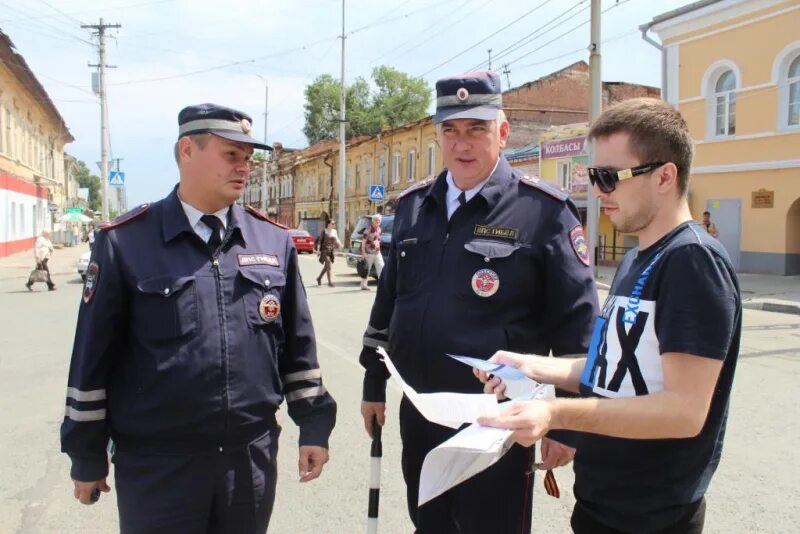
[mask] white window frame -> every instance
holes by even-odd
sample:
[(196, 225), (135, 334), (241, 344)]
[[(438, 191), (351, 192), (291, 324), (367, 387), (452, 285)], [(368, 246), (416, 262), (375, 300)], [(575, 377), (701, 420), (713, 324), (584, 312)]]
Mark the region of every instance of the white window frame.
[[(726, 76), (731, 76), (734, 80), (734, 88), (718, 90), (715, 86), (714, 100), (715, 110), (715, 118), (714, 135), (718, 137), (725, 137), (735, 135), (736, 131), (736, 84), (735, 75), (732, 70), (725, 70), (717, 79), (716, 85)], [(722, 118), (722, 125), (719, 123)]]
[(435, 143), (429, 143), (427, 147), (427, 165), (428, 163), (427, 171), (427, 175), (431, 176), (436, 174), (436, 148)]
[(385, 182), (386, 172), (386, 158), (384, 154), (379, 157), (378, 170), (378, 179), (380, 184), (385, 185), (386, 181)]
[(772, 78), (774, 82), (778, 87), (778, 93), (777, 126), (778, 131), (795, 131), (800, 130), (800, 123), (796, 124), (790, 124), (790, 115), (789, 111), (792, 86), (797, 87), (798, 97), (800, 97), (800, 78), (795, 78), (789, 79), (789, 69), (794, 61), (800, 57), (800, 41), (796, 41), (786, 46), (776, 57), (773, 66)]
[(569, 192), (571, 189), (572, 184), (571, 175), (571, 160), (558, 160), (557, 163), (557, 173), (559, 184), (562, 188)]
[(416, 175), (416, 152), (413, 148), (407, 152), (407, 165), (406, 174), (407, 182), (414, 182)]
[[(707, 138), (714, 139), (729, 138), (735, 135), (735, 110), (733, 114), (734, 122), (734, 132), (730, 133), (730, 104), (736, 104), (736, 94), (741, 88), (742, 78), (740, 70), (732, 60), (723, 59), (711, 64), (704, 74), (701, 89), (701, 93), (706, 102)], [(722, 75), (731, 70), (734, 77), (734, 89), (717, 95), (716, 86)], [(724, 99), (726, 121), (725, 134), (717, 134), (717, 111), (718, 97)]]
[(394, 184), (400, 184), (401, 157), (401, 153), (396, 151), (393, 155), (392, 182)]

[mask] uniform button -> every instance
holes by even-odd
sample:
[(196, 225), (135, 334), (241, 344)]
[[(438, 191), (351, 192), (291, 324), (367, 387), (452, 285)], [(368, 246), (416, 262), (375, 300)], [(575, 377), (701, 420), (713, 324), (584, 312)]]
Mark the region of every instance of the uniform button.
[(484, 260), (487, 264), (488, 263), (490, 262), (490, 258), (489, 257), (485, 257)]
[(401, 251), (401, 252), (400, 256), (403, 257), (407, 256), (406, 255), (406, 252), (405, 251)]
[(164, 295), (168, 295), (170, 293), (170, 289), (169, 288), (165, 288), (163, 291)]
[(264, 282), (265, 286), (268, 287), (270, 286), (270, 281), (269, 279), (265, 279)]
[(224, 450), (223, 446), (219, 446), (218, 449), (220, 453), (224, 452)]

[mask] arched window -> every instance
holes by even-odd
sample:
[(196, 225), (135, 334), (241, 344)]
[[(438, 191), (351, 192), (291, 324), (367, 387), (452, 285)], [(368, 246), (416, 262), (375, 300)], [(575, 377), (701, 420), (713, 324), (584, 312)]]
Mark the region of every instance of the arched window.
[(791, 63), (788, 70), (787, 81), (789, 95), (788, 104), (788, 124), (793, 126), (800, 125), (800, 54)]
[(715, 128), (715, 134), (719, 136), (730, 135), (735, 135), (736, 93), (736, 79), (732, 70), (725, 70), (718, 78), (714, 90), (714, 98), (716, 115)]

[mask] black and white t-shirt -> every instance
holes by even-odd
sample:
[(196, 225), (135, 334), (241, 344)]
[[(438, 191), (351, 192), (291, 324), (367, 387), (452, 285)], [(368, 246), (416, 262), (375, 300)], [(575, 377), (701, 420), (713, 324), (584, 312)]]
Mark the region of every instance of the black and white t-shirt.
[(582, 395), (609, 398), (630, 397), (658, 393), (664, 389), (661, 354), (682, 353), (722, 360), (723, 365), (704, 428), (697, 437), (686, 439), (638, 440), (583, 434), (578, 438), (575, 462), (575, 494), (581, 506), (598, 521), (625, 532), (647, 533), (668, 526), (682, 516), (686, 506), (703, 497), (720, 459), (730, 392), (738, 354), (741, 329), (741, 302), (737, 279), (724, 248), (697, 223), (689, 222), (679, 226), (646, 250), (633, 249), (626, 255), (618, 269), (595, 329), (581, 383)]

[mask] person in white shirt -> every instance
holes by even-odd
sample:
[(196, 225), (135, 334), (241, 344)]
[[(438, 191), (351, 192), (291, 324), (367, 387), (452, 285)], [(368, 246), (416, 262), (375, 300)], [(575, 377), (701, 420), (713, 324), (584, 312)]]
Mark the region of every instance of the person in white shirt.
[[(46, 282), (49, 290), (52, 291), (56, 289), (51, 277), (48, 265), (49, 258), (51, 257), (54, 248), (50, 239), (51, 233), (47, 230), (43, 230), (40, 236), (36, 239), (34, 247), (34, 255), (36, 263), (36, 270), (44, 270), (47, 274)], [(25, 285), (29, 291), (32, 291), (32, 284), (39, 280), (34, 280), (30, 276), (28, 281)]]

